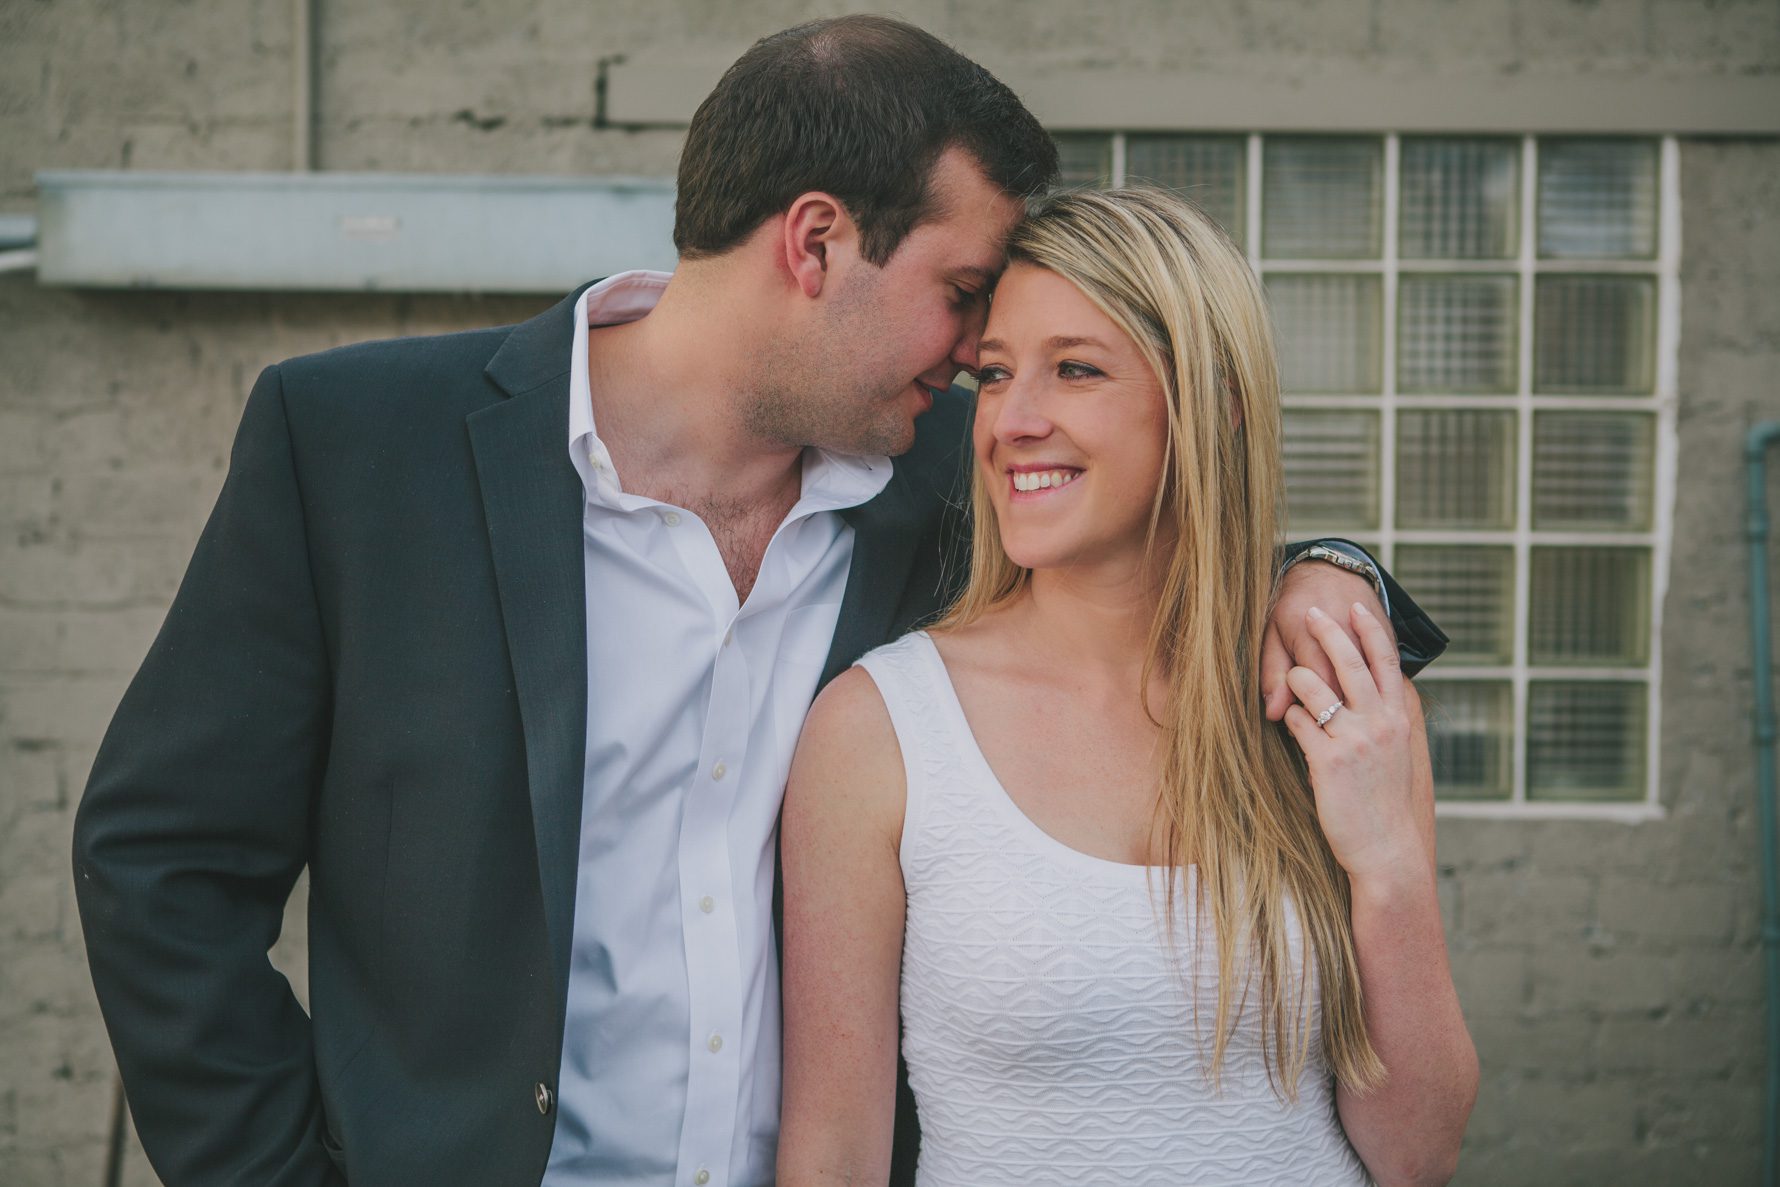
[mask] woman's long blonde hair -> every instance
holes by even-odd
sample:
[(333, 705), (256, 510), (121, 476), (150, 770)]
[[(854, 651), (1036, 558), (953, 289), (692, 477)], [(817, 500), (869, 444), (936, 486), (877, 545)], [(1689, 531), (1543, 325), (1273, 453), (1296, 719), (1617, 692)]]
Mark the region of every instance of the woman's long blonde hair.
[[(1241, 252), (1213, 222), (1188, 202), (1163, 190), (1135, 189), (1072, 192), (1049, 200), (1013, 232), (1008, 257), (1054, 272), (1072, 283), (1135, 342), (1162, 383), (1169, 410), (1164, 470), (1149, 524), (1149, 558), (1161, 584), (1141, 687), (1160, 677), (1168, 690), (1166, 704), (1147, 706), (1165, 734), (1154, 838), (1156, 864), (1168, 867), (1164, 935), (1173, 938), (1177, 884), (1195, 866), (1194, 917), (1213, 922), (1218, 956), (1217, 1012), (1208, 1070), (1214, 1081), (1257, 972), (1262, 1046), (1269, 1078), (1291, 1099), (1309, 1054), (1310, 1016), (1305, 970), (1314, 966), (1321, 983), (1323, 1049), (1338, 1080), (1360, 1090), (1380, 1082), (1384, 1071), (1365, 1030), (1346, 879), (1324, 840), (1298, 748), (1284, 729), (1264, 721), (1257, 663), (1276, 585), (1283, 500), (1277, 364), (1264, 296)], [(1031, 574), (1007, 557), (981, 470), (973, 478), (972, 566), (968, 586), (937, 627), (961, 626), (1022, 594)], [(1288, 933), (1288, 902), (1303, 923), (1297, 946)]]

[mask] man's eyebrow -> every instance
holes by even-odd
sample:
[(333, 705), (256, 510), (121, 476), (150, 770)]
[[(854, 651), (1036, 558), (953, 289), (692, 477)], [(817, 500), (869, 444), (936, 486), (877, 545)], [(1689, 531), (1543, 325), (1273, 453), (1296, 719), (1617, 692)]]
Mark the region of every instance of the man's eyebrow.
[(999, 269), (985, 267), (978, 265), (961, 265), (954, 270), (958, 276), (972, 279), (983, 285), (988, 285), (997, 279), (999, 275)]

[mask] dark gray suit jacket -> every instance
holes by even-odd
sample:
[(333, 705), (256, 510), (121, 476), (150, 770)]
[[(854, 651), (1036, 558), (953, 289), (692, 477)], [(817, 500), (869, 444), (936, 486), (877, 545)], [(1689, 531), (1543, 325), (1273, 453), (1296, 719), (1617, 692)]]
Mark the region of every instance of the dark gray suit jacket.
[[(223, 490), (165, 624), (107, 732), (76, 820), (75, 879), (94, 980), (141, 1137), (155, 1167), (172, 1184), (538, 1184), (551, 1146), (576, 881), (586, 710), (581, 488), (566, 451), (572, 297), (521, 326), (349, 347), (269, 367), (249, 396)], [(935, 612), (963, 570), (956, 511), (969, 407), (956, 392), (920, 420), (917, 442), (880, 496), (849, 513), (856, 548), (824, 680)], [(310, 1020), (265, 958), (294, 879), (310, 869)], [(1401, 596), (1394, 615), (1411, 666), (1437, 653), (1443, 637)], [(918, 1131), (905, 1079), (899, 1091), (895, 1182), (911, 1182)]]

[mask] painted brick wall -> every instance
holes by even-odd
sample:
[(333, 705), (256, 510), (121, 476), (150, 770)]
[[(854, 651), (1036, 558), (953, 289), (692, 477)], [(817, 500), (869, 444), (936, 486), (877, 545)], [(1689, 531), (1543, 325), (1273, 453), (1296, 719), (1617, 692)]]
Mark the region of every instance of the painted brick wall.
[[(1662, 821), (1645, 824), (1442, 822), (1442, 891), (1456, 971), (1485, 1076), (1459, 1180), (1467, 1184), (1750, 1183), (1758, 1167), (1763, 1015), (1748, 708), (1751, 684), (1741, 528), (1741, 434), (1780, 407), (1780, 142), (1685, 142), (1682, 153), (1684, 238), (1679, 477), (1664, 646)], [(111, 710), (156, 629), (218, 487), (245, 392), (264, 363), (351, 340), (519, 320), (545, 299), (79, 292), (38, 287), (30, 273), (0, 274), (0, 1185), (98, 1187), (104, 1180), (115, 1071), (87, 977), (67, 867), (71, 814)], [(600, 58), (730, 44), (851, 5), (773, 2), (341, 0), (320, 5), (318, 164), (330, 169), (671, 174), (679, 134), (596, 129), (592, 84)], [(1204, 4), (920, 1), (897, 6), (900, 14), (995, 62), (1297, 72), (1442, 68), (1456, 73), (1729, 75), (1780, 72), (1780, 9), (1770, 0), (1595, 0), (1226, 0)], [(291, 5), (283, 0), (0, 0), (0, 213), (32, 210), (32, 171), (49, 168), (281, 169), (290, 162)], [(300, 909), (278, 959), (302, 982)], [(125, 1182), (155, 1181), (138, 1151), (129, 1151)]]

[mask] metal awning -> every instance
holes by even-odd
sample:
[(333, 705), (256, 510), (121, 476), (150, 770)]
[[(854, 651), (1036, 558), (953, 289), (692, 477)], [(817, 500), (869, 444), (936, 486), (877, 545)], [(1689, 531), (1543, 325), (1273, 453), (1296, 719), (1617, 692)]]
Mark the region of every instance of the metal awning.
[(124, 171), (57, 171), (38, 173), (37, 278), (44, 284), (195, 289), (560, 292), (593, 277), (631, 268), (673, 269), (677, 258), (671, 242), (674, 194), (672, 182), (654, 179), (328, 173), (167, 173)]

